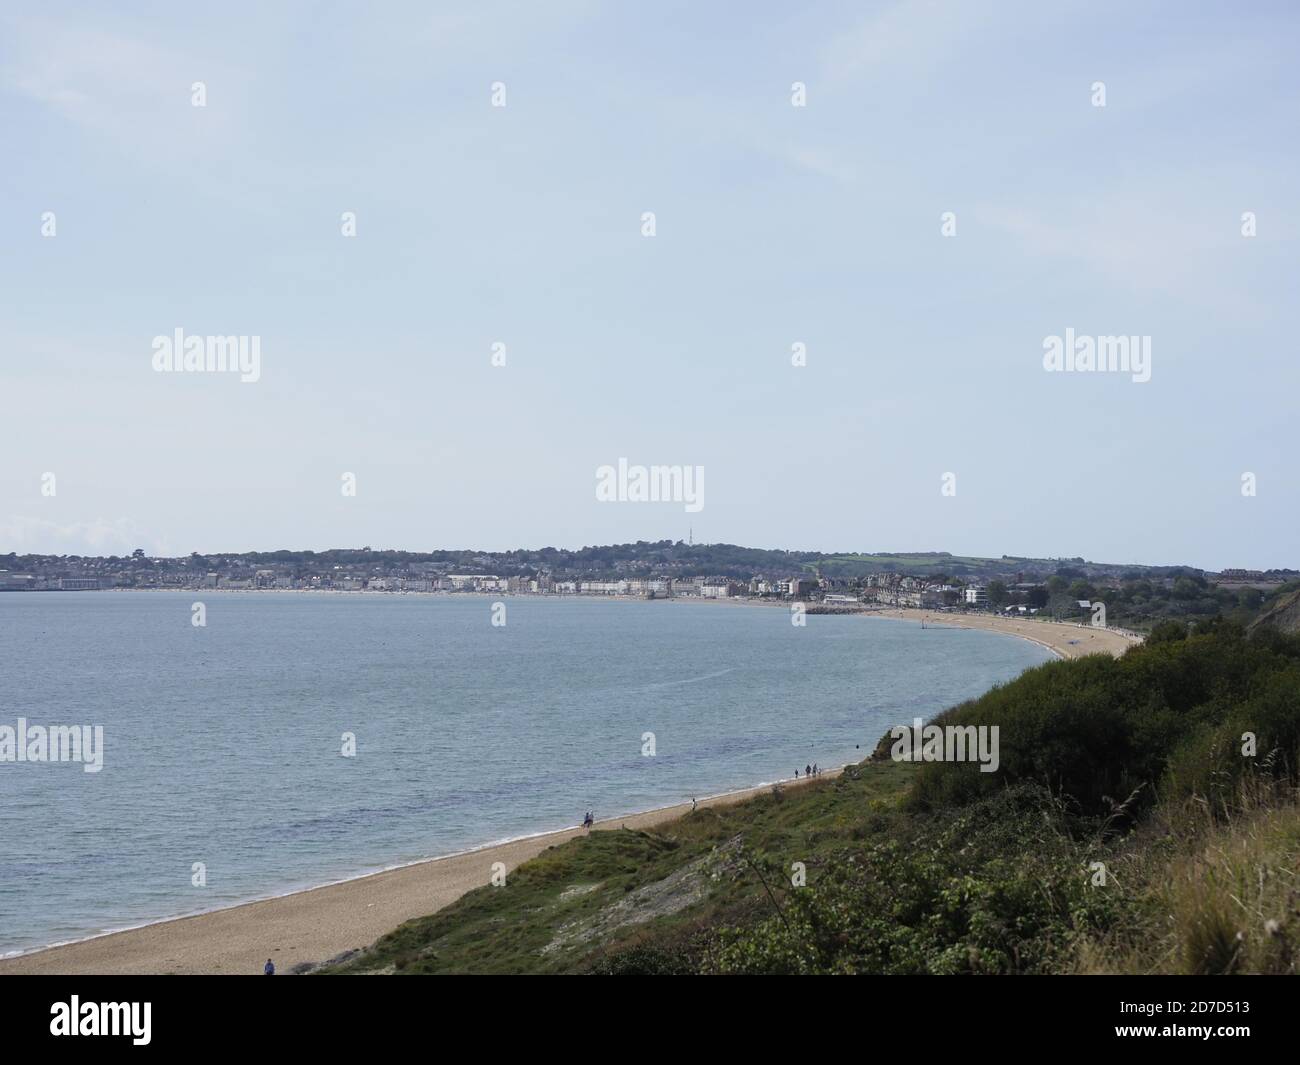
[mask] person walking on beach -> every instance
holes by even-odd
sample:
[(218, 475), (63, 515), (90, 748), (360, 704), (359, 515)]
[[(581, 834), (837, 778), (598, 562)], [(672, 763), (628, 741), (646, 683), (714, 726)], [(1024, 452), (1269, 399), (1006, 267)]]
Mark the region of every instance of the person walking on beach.
[(815, 762), (812, 767), (813, 776), (817, 776), (819, 772), (818, 767)]
[(275, 968), (272, 960), (268, 957), (264, 969), (264, 975), (275, 975)]
[(697, 801), (695, 797), (692, 797), (691, 803), (692, 805), (692, 812), (694, 813), (697, 808)]
[(805, 770), (805, 776), (811, 777), (812, 773), (812, 769), (810, 765), (806, 765)]
[(590, 830), (594, 822), (594, 818), (592, 813), (590, 810), (586, 812), (583, 822), (583, 827), (588, 830)]

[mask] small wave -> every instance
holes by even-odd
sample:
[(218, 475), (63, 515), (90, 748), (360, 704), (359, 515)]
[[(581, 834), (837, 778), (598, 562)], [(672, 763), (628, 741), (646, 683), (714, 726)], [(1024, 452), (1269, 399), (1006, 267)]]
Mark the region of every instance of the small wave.
[(637, 693), (698, 683), (720, 677), (734, 672), (736, 667), (729, 668), (695, 677), (662, 682), (633, 688), (620, 688), (619, 690), (625, 693)]

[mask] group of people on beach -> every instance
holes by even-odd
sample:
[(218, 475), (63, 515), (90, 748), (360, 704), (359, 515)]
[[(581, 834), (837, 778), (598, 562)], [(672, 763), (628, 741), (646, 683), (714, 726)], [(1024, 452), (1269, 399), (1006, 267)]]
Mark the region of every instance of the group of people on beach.
[(585, 829), (590, 830), (594, 823), (594, 816), (592, 811), (588, 810), (585, 815), (581, 826)]
[[(810, 765), (806, 765), (804, 771), (805, 776), (809, 778), (819, 776), (821, 771), (816, 762)], [(800, 779), (800, 774), (798, 768), (796, 768), (795, 775), (795, 779)]]

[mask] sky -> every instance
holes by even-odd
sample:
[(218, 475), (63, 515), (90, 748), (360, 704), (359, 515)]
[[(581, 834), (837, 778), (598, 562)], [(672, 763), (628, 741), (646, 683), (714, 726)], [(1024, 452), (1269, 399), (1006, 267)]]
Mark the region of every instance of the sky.
[[(667, 539), (824, 551), (949, 551), (1207, 567), (1300, 567), (1296, 429), (1300, 151), (1300, 9), (1289, 3), (929, 2), (757, 4), (495, 3), (62, 4), (56, 1), (0, 8), (0, 553), (152, 554), (345, 547), (502, 550)], [(1046, 341), (1072, 335), (1149, 337), (1151, 375), (1045, 368)], [(259, 376), (155, 369), (155, 338), (257, 337)], [(700, 503), (597, 498), (598, 468), (641, 465), (702, 469)]]

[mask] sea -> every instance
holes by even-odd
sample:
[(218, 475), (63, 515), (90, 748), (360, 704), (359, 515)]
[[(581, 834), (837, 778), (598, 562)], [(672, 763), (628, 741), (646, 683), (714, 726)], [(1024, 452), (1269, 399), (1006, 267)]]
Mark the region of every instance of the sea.
[(0, 761), (0, 956), (275, 895), (579, 823), (587, 810), (604, 819), (790, 778), (812, 762), (828, 769), (865, 758), (889, 727), (933, 715), (1051, 658), (1046, 648), (1009, 635), (866, 616), (808, 614), (798, 626), (787, 609), (719, 603), (552, 597), (359, 593), (105, 591), (0, 593), (0, 728), (78, 726), (102, 729), (101, 769), (70, 761)]

